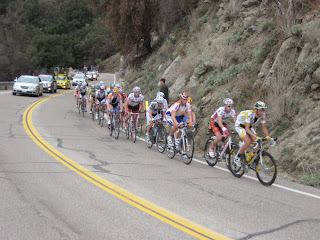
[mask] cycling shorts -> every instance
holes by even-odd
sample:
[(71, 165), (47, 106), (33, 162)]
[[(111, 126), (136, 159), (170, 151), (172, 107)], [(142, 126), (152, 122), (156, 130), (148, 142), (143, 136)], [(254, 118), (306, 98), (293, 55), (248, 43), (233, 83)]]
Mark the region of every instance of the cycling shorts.
[[(171, 127), (173, 123), (172, 116), (167, 114), (166, 117), (167, 122), (170, 124)], [(178, 123), (184, 122), (183, 121), (183, 116), (179, 116), (175, 117)]]
[(128, 105), (128, 106), (127, 110), (128, 108), (127, 112), (130, 113), (132, 110), (132, 113), (138, 113), (139, 111), (139, 105), (134, 106)]
[[(217, 122), (216, 122), (211, 119), (210, 125), (210, 129), (211, 129), (213, 133), (220, 132), (223, 134), (223, 132), (221, 128), (220, 127)], [(224, 123), (222, 123), (224, 127), (228, 129), (227, 125), (223, 122)]]
[[(246, 135), (248, 135), (244, 127), (241, 126), (237, 124), (235, 126), (235, 130), (236, 130), (241, 139), (244, 139), (242, 138)], [(255, 134), (256, 134), (255, 130), (252, 128), (250, 128), (251, 131)]]

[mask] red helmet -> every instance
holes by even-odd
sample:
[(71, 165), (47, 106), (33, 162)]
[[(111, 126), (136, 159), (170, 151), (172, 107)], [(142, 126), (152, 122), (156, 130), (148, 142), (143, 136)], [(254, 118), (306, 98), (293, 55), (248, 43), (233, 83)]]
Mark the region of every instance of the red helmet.
[(179, 94), (180, 98), (181, 98), (185, 100), (189, 99), (188, 98), (188, 94), (184, 92), (182, 92), (181, 94), (180, 92), (180, 96)]

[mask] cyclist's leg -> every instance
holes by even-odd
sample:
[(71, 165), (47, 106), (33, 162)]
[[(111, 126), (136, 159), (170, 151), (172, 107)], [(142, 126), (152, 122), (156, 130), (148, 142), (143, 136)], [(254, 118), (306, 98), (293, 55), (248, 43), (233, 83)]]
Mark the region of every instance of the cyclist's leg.
[(150, 132), (153, 126), (153, 123), (151, 117), (150, 119), (149, 111), (147, 111), (146, 116), (148, 125), (147, 130), (148, 134)]

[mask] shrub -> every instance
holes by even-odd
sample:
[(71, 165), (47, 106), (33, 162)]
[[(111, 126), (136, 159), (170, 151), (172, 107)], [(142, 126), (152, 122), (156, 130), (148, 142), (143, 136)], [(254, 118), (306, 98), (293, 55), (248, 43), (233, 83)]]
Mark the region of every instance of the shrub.
[(319, 187), (320, 185), (320, 173), (316, 174), (309, 174), (305, 176), (301, 179), (301, 183), (302, 183), (306, 185), (317, 187)]

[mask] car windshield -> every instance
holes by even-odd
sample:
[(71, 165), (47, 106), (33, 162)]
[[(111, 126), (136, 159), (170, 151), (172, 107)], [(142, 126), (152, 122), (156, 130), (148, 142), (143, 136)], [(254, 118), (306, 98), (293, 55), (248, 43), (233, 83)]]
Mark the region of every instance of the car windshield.
[(40, 79), (43, 81), (48, 81), (52, 82), (53, 81), (53, 77), (49, 75), (39, 75)]
[(39, 81), (38, 77), (25, 77), (23, 76), (18, 78), (17, 82), (28, 83), (39, 83)]
[(58, 76), (57, 75), (56, 80), (67, 80), (66, 77), (62, 76)]
[(85, 79), (85, 76), (83, 75), (78, 75), (73, 78), (76, 78)]

